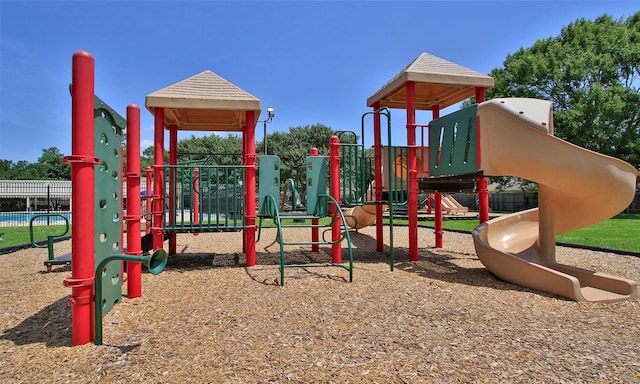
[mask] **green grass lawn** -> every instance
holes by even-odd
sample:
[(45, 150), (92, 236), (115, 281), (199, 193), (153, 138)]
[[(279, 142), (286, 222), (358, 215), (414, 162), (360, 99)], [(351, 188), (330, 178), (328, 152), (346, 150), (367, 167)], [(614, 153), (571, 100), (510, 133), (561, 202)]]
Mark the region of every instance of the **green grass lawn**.
[[(591, 226), (557, 236), (557, 242), (581, 245), (585, 245), (605, 248), (635, 252), (640, 252), (640, 214), (622, 214), (613, 218)], [(451, 229), (467, 231), (472, 231), (478, 224), (478, 220), (443, 220), (443, 229)], [(432, 228), (436, 227), (433, 221), (423, 222), (420, 225)], [(406, 224), (408, 220), (394, 220), (394, 223), (401, 224)]]
[(557, 241), (560, 242), (585, 245), (636, 252), (640, 252), (640, 214), (622, 214), (608, 220), (581, 229), (557, 236)]
[[(640, 252), (640, 214), (622, 214), (613, 218), (597, 224), (561, 235), (556, 238), (558, 242), (591, 246), (635, 252)], [(30, 243), (29, 227), (6, 227), (0, 228), (0, 232), (4, 232), (3, 239), (0, 243), (1, 248)], [(472, 231), (478, 224), (478, 220), (444, 220), (443, 228), (467, 231)], [(57, 226), (34, 226), (34, 237), (36, 241), (46, 241), (47, 235), (52, 234), (61, 234), (64, 230), (64, 225)], [(286, 220), (287, 225), (309, 225), (311, 221), (297, 222)], [(436, 225), (433, 221), (422, 221), (419, 225), (432, 228)], [(273, 221), (266, 218), (263, 222), (263, 227), (273, 227)], [(395, 219), (394, 224), (407, 224), (407, 220)], [(321, 225), (330, 223), (330, 218), (325, 218), (320, 221)]]
[[(0, 243), (0, 248), (10, 247), (18, 245), (27, 244), (31, 243), (30, 236), (30, 231), (28, 226), (22, 227), (6, 227), (0, 228), (0, 232), (5, 232)], [(33, 226), (33, 235), (34, 241), (39, 242), (43, 241), (46, 243), (48, 235), (58, 235), (64, 233), (65, 229), (65, 225), (53, 225), (49, 226)], [(65, 236), (71, 236), (71, 225), (69, 231)]]

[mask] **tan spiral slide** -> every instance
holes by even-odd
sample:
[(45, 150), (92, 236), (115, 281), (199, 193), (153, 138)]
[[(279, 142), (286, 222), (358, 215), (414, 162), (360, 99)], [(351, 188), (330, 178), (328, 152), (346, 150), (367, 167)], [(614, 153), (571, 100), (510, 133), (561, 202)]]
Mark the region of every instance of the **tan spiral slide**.
[(636, 169), (623, 161), (576, 146), (553, 136), (553, 112), (551, 103), (545, 100), (518, 98), (494, 99), (478, 105), (480, 132), (481, 169), (486, 176), (516, 176), (537, 182), (539, 186), (539, 207), (494, 219), (479, 226), (472, 232), (477, 255), (488, 270), (501, 279), (519, 285), (555, 294), (578, 301), (616, 301), (637, 298), (637, 285), (635, 281), (561, 264), (556, 261), (555, 235), (592, 225), (622, 212), (634, 198), (637, 175)]

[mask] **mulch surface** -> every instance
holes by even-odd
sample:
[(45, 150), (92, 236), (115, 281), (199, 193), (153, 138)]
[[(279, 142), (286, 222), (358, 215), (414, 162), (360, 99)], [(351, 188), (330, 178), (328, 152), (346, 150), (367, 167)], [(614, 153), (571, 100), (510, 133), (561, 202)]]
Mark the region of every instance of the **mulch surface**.
[[(420, 262), (408, 262), (406, 227), (395, 230), (396, 262), (394, 271), (390, 271), (386, 254), (375, 252), (374, 228), (368, 227), (353, 235), (355, 267), (353, 283), (348, 282), (348, 272), (340, 268), (286, 268), (285, 287), (279, 287), (279, 246), (269, 244), (275, 237), (274, 230), (263, 230), (255, 267), (245, 268), (241, 233), (217, 233), (178, 236), (178, 255), (170, 257), (166, 270), (158, 275), (143, 273), (143, 298), (122, 300), (103, 320), (104, 345), (71, 346), (70, 290), (61, 284), (70, 274), (69, 267), (57, 267), (49, 274), (43, 265), (46, 249), (28, 249), (0, 256), (0, 381), (6, 383), (185, 383), (296, 383), (571, 382), (640, 382), (640, 304), (638, 300), (609, 303), (578, 303), (556, 296), (502, 282), (489, 273), (475, 256), (471, 235), (446, 232), (442, 249), (433, 248), (433, 230), (419, 229)], [(557, 247), (558, 261), (640, 281), (640, 257)], [(290, 246), (285, 253), (288, 263), (328, 262), (331, 247), (324, 247), (316, 254), (307, 247)], [(309, 241), (308, 229), (290, 229), (285, 236)], [(55, 243), (56, 254), (71, 252), (71, 240)]]

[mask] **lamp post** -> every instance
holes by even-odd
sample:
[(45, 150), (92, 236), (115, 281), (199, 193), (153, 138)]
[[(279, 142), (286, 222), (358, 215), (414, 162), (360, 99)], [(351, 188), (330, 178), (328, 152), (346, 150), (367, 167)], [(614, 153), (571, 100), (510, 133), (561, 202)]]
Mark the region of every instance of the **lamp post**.
[(264, 138), (264, 154), (267, 155), (267, 124), (270, 123), (275, 116), (274, 109), (273, 107), (268, 107), (267, 110), (268, 114), (267, 119), (262, 121), (263, 122)]

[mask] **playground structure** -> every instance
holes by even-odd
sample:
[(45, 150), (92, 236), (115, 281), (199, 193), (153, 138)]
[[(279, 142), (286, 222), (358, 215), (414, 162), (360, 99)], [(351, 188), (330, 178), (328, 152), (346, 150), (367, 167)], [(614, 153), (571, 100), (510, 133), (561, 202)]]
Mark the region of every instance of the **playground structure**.
[[(85, 344), (97, 336), (91, 330), (91, 308), (100, 290), (94, 329), (101, 329), (101, 317), (121, 300), (122, 268), (115, 260), (126, 261), (128, 298), (141, 296), (141, 263), (147, 263), (152, 274), (161, 271), (166, 261), (163, 249), (165, 239), (169, 241), (169, 256), (176, 253), (177, 233), (242, 231), (247, 268), (256, 265), (257, 219), (273, 218), (280, 248), (280, 285), (284, 285), (286, 267), (336, 266), (347, 270), (353, 280), (353, 261), (349, 231), (376, 224), (376, 251), (383, 252), (383, 210), (389, 209), (389, 256), (391, 270), (394, 266), (393, 227), (394, 208), (406, 207), (409, 219), (409, 261), (418, 261), (417, 218), (420, 196), (434, 194), (435, 246), (442, 247), (442, 213), (448, 203), (446, 193), (476, 191), (479, 195), (481, 224), (472, 235), (480, 261), (500, 279), (581, 301), (615, 301), (637, 297), (636, 282), (560, 265), (555, 260), (555, 235), (601, 221), (621, 211), (633, 198), (637, 173), (629, 164), (570, 145), (553, 136), (552, 111), (548, 102), (528, 99), (507, 99), (484, 102), (484, 90), (493, 86), (493, 78), (423, 53), (366, 101), (373, 110), (362, 115), (360, 143), (340, 142), (340, 134), (331, 138), (329, 158), (312, 151), (306, 162), (306, 206), (303, 214), (291, 215), (280, 211), (281, 182), (278, 156), (255, 156), (255, 128), (261, 108), (260, 100), (208, 70), (146, 96), (146, 107), (155, 117), (154, 140), (154, 165), (147, 175), (147, 201), (152, 211), (141, 213), (139, 107), (128, 105), (126, 121), (93, 94), (94, 59), (86, 52), (75, 53), (72, 88), (73, 126), (73, 154), (65, 159), (72, 164), (73, 204), (73, 241), (72, 276), (64, 284), (72, 289), (72, 344)], [(177, 134), (179, 130), (242, 132), (241, 164), (229, 165), (212, 162), (178, 163)], [(488, 221), (487, 177), (512, 174), (539, 182), (541, 208)], [(331, 263), (310, 265), (288, 265), (285, 259), (285, 245), (311, 245), (313, 252), (321, 245), (331, 245)], [(407, 146), (391, 145), (391, 108), (406, 108)], [(286, 239), (286, 219), (311, 220), (311, 242)], [(477, 104), (440, 118), (440, 110), (475, 95)], [(373, 119), (373, 158), (365, 155), (366, 118)], [(434, 119), (428, 124), (415, 124), (417, 110), (431, 110)], [(140, 219), (146, 216), (149, 246), (141, 245)], [(122, 142), (126, 124), (127, 138), (127, 171), (122, 173)], [(122, 176), (127, 177), (127, 214), (122, 216)], [(121, 255), (122, 221), (127, 222), (127, 253)], [(169, 131), (169, 164), (164, 164), (164, 129)], [(260, 170), (260, 202), (256, 207), (256, 161)], [(387, 145), (382, 145), (381, 117), (387, 121)], [(350, 253), (347, 265), (342, 262), (342, 242)], [(324, 226), (332, 234), (329, 241), (318, 233)], [(552, 156), (542, 156), (541, 147), (559, 156), (550, 163)], [(417, 146), (416, 129), (422, 132), (422, 146)], [(329, 226), (318, 224), (322, 217), (331, 217)], [(154, 250), (153, 256), (142, 256), (143, 250)], [(428, 131), (428, 147), (423, 138)]]

